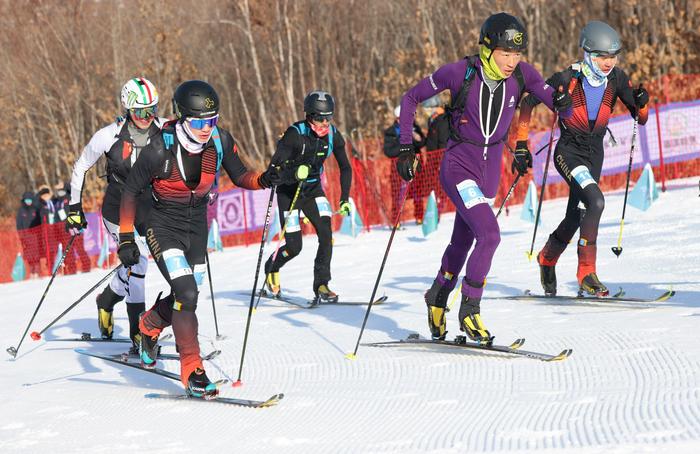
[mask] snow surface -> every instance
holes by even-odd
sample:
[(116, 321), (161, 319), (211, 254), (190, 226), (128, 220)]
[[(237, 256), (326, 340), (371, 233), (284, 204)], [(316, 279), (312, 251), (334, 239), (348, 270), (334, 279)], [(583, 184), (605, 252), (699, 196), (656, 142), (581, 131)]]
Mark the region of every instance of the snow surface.
[[(224, 387), (222, 395), (258, 399), (283, 391), (286, 398), (274, 408), (252, 409), (207, 403), (146, 400), (144, 393), (181, 393), (179, 383), (73, 352), (77, 346), (105, 353), (122, 353), (127, 345), (50, 342), (89, 331), (97, 335), (93, 295), (44, 335), (48, 341), (25, 340), (17, 359), (0, 361), (0, 453), (200, 452), (369, 453), (559, 452), (578, 453), (700, 452), (700, 253), (697, 179), (675, 181), (647, 213), (628, 208), (621, 257), (616, 259), (609, 248), (617, 242), (622, 193), (608, 194), (599, 240), (598, 274), (613, 290), (622, 285), (629, 296), (652, 297), (671, 285), (679, 293), (669, 302), (647, 309), (491, 299), (482, 302), (482, 318), (501, 344), (525, 336), (525, 349), (556, 353), (569, 346), (574, 354), (562, 363), (547, 363), (520, 357), (443, 348), (431, 352), (419, 347), (377, 348), (361, 347), (354, 362), (343, 357), (354, 348), (366, 307), (324, 307), (308, 311), (264, 300), (254, 317), (241, 388)], [(452, 216), (444, 216), (438, 231), (426, 239), (414, 224), (397, 233), (379, 292), (389, 296), (387, 304), (373, 308), (362, 342), (398, 340), (415, 331), (428, 336), (422, 294), (432, 281), (451, 231)], [(258, 251), (254, 245), (212, 254), (213, 276), (220, 330), (228, 338), (216, 341), (208, 288), (203, 288), (198, 311), (203, 352), (219, 347), (224, 353), (207, 367), (210, 377), (236, 379), (249, 297)], [(526, 289), (540, 290), (537, 265), (526, 260), (533, 226), (519, 219), (519, 206), (502, 219), (502, 239), (488, 281), (486, 296), (515, 295)], [(347, 300), (368, 300), (389, 234), (385, 227), (356, 238), (336, 235), (332, 287)], [(4, 308), (0, 330), (2, 349), (16, 344), (47, 283), (43, 280), (2, 285)], [(39, 330), (105, 274), (105, 270), (57, 279), (32, 328)], [(315, 239), (307, 236), (305, 251), (282, 271), (282, 283), (291, 295), (310, 296)], [(558, 270), (560, 294), (575, 292), (576, 251), (572, 245), (562, 258)], [(536, 248), (541, 246), (564, 212), (565, 199), (546, 202)], [(153, 266), (146, 289), (149, 301), (167, 286)], [(126, 312), (122, 303), (116, 308), (117, 336), (129, 335)], [(456, 309), (448, 315), (449, 336), (457, 334)], [(166, 369), (179, 372), (179, 363), (167, 360)], [(174, 344), (166, 341), (164, 351), (174, 353)]]

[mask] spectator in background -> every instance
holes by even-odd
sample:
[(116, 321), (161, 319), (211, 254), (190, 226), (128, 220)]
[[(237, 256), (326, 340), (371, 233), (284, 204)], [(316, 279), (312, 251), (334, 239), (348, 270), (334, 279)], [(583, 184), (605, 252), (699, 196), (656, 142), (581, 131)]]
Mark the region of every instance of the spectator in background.
[(444, 212), (447, 200), (447, 196), (439, 183), (439, 170), (441, 161), (446, 148), (450, 133), (449, 126), (449, 120), (445, 112), (444, 107), (439, 104), (439, 98), (437, 95), (429, 100), (434, 101), (428, 106), (423, 105), (432, 111), (428, 123), (428, 132), (426, 140), (426, 149), (428, 152), (426, 158), (426, 167), (425, 171), (428, 182), (428, 187), (427, 192), (434, 190), (436, 195), (438, 206), (438, 213)]
[[(70, 183), (61, 182), (54, 186), (54, 197), (51, 201), (56, 212), (56, 224), (58, 224), (54, 230), (60, 242), (66, 247), (72, 236), (65, 227), (65, 222), (67, 215), (70, 202)], [(77, 270), (76, 261), (76, 254), (80, 260), (81, 271), (86, 272), (90, 270), (91, 266), (90, 258), (85, 250), (84, 243), (81, 238), (77, 238), (73, 243), (71, 249), (66, 256), (65, 261), (65, 274), (75, 274)]]
[(30, 277), (38, 277), (40, 269), (40, 259), (43, 254), (41, 247), (42, 243), (40, 240), (39, 230), (40, 220), (34, 192), (26, 191), (22, 196), (16, 218), (16, 228), (22, 247), (24, 258), (29, 267)]
[(39, 187), (37, 193), (38, 210), (41, 226), (41, 241), (44, 246), (44, 255), (50, 270), (54, 262), (58, 249), (58, 245), (61, 240), (61, 233), (57, 231), (54, 225), (58, 220), (57, 212), (52, 199), (53, 194), (49, 186), (44, 184)]
[[(386, 156), (393, 159), (398, 157), (400, 144), (399, 140), (400, 132), (399, 122), (400, 110), (400, 106), (396, 106), (394, 110), (395, 121), (391, 126), (384, 131), (384, 140), (383, 149)], [(401, 190), (403, 185), (396, 171), (390, 170), (390, 179), (392, 198), (392, 212), (391, 221), (395, 221), (401, 207)], [(420, 194), (420, 182), (416, 180), (410, 189), (410, 195), (414, 200), (414, 215), (418, 223), (422, 222), (424, 208)], [(418, 124), (414, 120), (413, 127), (413, 143), (414, 149), (418, 150), (425, 146), (425, 136)]]

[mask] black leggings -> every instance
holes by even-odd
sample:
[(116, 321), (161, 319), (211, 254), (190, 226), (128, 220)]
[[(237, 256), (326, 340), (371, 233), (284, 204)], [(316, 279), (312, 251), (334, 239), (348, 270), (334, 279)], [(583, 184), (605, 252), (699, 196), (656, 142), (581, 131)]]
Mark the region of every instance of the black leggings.
[[(301, 194), (297, 200), (293, 211), (290, 215), (287, 222), (287, 229), (285, 233), (285, 243), (279, 250), (273, 264), (272, 254), (267, 261), (265, 267), (266, 273), (277, 272), (288, 262), (298, 255), (302, 249), (302, 236), (299, 213), (300, 209), (314, 227), (318, 237), (318, 247), (314, 264), (314, 291), (321, 285), (327, 285), (331, 278), (330, 266), (332, 254), (332, 236), (331, 221), (332, 209), (320, 185), (306, 192)], [(294, 193), (278, 191), (277, 195), (280, 226), (284, 225), (286, 213), (290, 207)]]
[[(596, 243), (600, 219), (605, 206), (604, 196), (598, 185), (602, 168), (604, 154), (603, 154), (602, 138), (599, 144), (582, 146), (572, 142), (558, 144), (554, 154), (554, 166), (569, 186), (570, 192), (565, 216), (553, 234), (559, 241), (566, 244), (572, 239), (576, 231), (580, 228), (580, 235), (583, 245)], [(581, 210), (579, 205), (582, 201), (586, 211)]]
[[(171, 324), (180, 355), (184, 380), (193, 368), (201, 366), (198, 338), (198, 322), (195, 312), (198, 299), (198, 287), (202, 282), (206, 268), (205, 261), (207, 241), (206, 207), (181, 207), (174, 209), (154, 209), (151, 216), (150, 225), (146, 230), (146, 241), (160, 271), (169, 284), (172, 292), (169, 297), (159, 299), (153, 307), (146, 315), (148, 325), (161, 330)], [(157, 312), (158, 318), (153, 315), (153, 311)]]

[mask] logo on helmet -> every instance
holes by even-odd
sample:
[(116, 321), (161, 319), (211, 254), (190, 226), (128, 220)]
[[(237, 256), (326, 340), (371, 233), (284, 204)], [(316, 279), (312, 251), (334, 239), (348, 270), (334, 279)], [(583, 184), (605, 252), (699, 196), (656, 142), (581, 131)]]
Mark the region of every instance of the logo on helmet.
[(215, 104), (215, 102), (210, 98), (205, 98), (205, 99), (204, 103), (206, 108), (213, 108)]
[(128, 106), (132, 106), (135, 104), (138, 97), (138, 95), (137, 93), (133, 91), (129, 91), (127, 97), (127, 104)]
[(518, 32), (514, 35), (513, 40), (514, 44), (519, 45), (521, 45), (523, 42), (523, 34), (522, 32)]

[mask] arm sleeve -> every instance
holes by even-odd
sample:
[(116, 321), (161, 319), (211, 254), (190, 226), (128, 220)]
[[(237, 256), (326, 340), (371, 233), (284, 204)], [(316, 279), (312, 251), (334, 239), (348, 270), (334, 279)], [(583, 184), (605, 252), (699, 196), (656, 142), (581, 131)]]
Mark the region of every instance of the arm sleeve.
[(461, 85), (466, 71), (467, 63), (466, 59), (457, 62), (448, 64), (440, 68), (428, 77), (423, 79), (416, 85), (407, 91), (404, 95), (401, 102), (400, 129), (400, 144), (413, 144), (412, 134), (414, 118), (417, 106), (421, 102), (447, 89), (451, 90), (453, 94), (457, 92), (455, 88), (455, 83)]
[(383, 150), (385, 155), (390, 158), (394, 158), (398, 156), (400, 147), (399, 138), (396, 134), (393, 125), (384, 131), (384, 137)]
[(132, 233), (134, 229), (134, 222), (137, 204), (136, 198), (143, 190), (149, 186), (160, 168), (164, 158), (162, 153), (155, 149), (152, 142), (144, 147), (135, 162), (123, 187), (120, 208), (120, 233)]
[[(528, 83), (526, 78), (526, 90), (530, 93), (525, 97), (521, 103), (519, 116), (517, 126), (516, 141), (524, 141), (528, 140), (530, 126), (531, 114), (535, 107), (541, 103), (545, 103), (553, 111), (553, 104), (552, 95), (554, 88), (564, 84), (562, 73), (555, 73), (544, 82), (541, 77), (532, 67), (532, 72), (528, 71), (530, 74), (530, 84), (537, 82), (537, 90), (530, 90)], [(570, 110), (567, 115), (562, 114), (562, 117), (567, 118), (572, 114)], [(533, 72), (535, 76), (532, 76)]]
[(638, 114), (639, 118), (638, 119), (640, 125), (647, 124), (649, 105), (645, 106), (638, 111), (637, 107), (634, 101), (634, 94), (631, 80), (623, 70), (619, 69), (617, 76), (618, 80), (617, 95), (628, 109), (633, 118)]
[[(237, 186), (246, 189), (255, 190), (262, 189), (258, 181), (261, 174), (258, 172), (249, 171), (243, 163), (238, 152), (239, 151), (234, 139), (228, 134), (226, 140), (223, 140), (224, 154), (222, 161), (222, 166), (233, 182)], [(222, 133), (222, 139), (226, 137)]]
[(340, 172), (341, 195), (340, 200), (348, 200), (352, 179), (352, 168), (348, 159), (345, 147), (345, 141), (341, 133), (336, 130), (334, 136), (333, 153), (338, 164)]
[(84, 186), (85, 176), (88, 171), (109, 148), (113, 144), (109, 140), (115, 135), (110, 133), (110, 127), (106, 127), (96, 132), (88, 143), (84, 148), (80, 156), (74, 165), (70, 182), (71, 192), (70, 204), (76, 204), (81, 202), (82, 198), (82, 191)]

